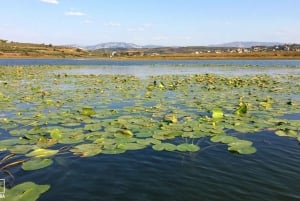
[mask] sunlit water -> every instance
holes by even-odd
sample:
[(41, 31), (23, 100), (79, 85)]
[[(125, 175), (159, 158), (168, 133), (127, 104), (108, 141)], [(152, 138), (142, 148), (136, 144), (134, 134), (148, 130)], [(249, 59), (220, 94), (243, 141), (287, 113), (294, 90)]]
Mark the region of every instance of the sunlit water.
[[(240, 200), (253, 201), (295, 201), (300, 200), (300, 146), (296, 139), (276, 136), (269, 130), (264, 132), (249, 134), (239, 138), (252, 140), (258, 151), (251, 155), (241, 155), (228, 152), (226, 145), (210, 143), (209, 139), (203, 139), (192, 142), (199, 144), (201, 148), (199, 152), (190, 154), (175, 152), (158, 152), (148, 148), (137, 151), (128, 151), (124, 154), (114, 155), (99, 155), (88, 158), (81, 158), (68, 155), (63, 155), (55, 158), (55, 163), (48, 168), (24, 173), (19, 167), (12, 170), (17, 183), (30, 180), (43, 184), (51, 184), (51, 189), (40, 197), (40, 201), (64, 200), (77, 201), (92, 201), (96, 200), (105, 201), (167, 201), (196, 201), (200, 200), (209, 201), (225, 200), (236, 201)], [(34, 65), (50, 64), (77, 65), (85, 67), (71, 72), (77, 74), (130, 74), (142, 77), (161, 74), (179, 74), (212, 73), (226, 75), (263, 74), (270, 74), (299, 75), (300, 69), (300, 61), (169, 61), (153, 61), (149, 62), (137, 61), (126, 61), (125, 64), (121, 61), (31, 60), (5, 60), (0, 60), (0, 65), (19, 65), (23, 64)], [(282, 118), (300, 119), (299, 114), (294, 114)]]

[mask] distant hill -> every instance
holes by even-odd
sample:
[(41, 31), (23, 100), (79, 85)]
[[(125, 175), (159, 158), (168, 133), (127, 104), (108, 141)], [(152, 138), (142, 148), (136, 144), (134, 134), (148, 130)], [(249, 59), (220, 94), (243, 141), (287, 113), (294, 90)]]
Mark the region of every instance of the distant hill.
[(71, 47), (79, 48), (87, 50), (93, 50), (108, 49), (112, 50), (123, 49), (139, 49), (146, 48), (144, 49), (153, 48), (158, 48), (163, 46), (153, 45), (147, 45), (143, 46), (132, 43), (120, 42), (109, 42), (105, 43), (100, 43), (95, 45), (87, 46), (82, 46), (75, 44), (69, 45), (65, 45)]
[[(108, 42), (106, 43), (101, 43), (94, 45), (87, 46), (83, 46), (75, 44), (71, 45), (66, 45), (66, 46), (84, 49), (87, 50), (99, 50), (108, 49), (112, 50), (129, 49), (147, 49), (160, 48), (164, 48), (164, 46), (154, 45), (143, 45), (145, 46), (134, 44), (135, 43), (117, 42)], [(232, 47), (245, 48), (249, 48), (253, 46), (269, 46), (282, 45), (285, 43), (275, 42), (245, 42), (242, 41), (238, 42), (233, 42), (221, 44), (216, 44), (205, 46), (209, 48), (212, 47)], [(169, 48), (176, 48), (175, 46), (171, 47)]]
[(209, 47), (234, 47), (245, 48), (249, 48), (253, 46), (269, 46), (282, 45), (285, 43), (275, 42), (245, 42), (239, 41), (241, 42), (232, 42), (228, 43), (220, 44), (209, 45)]
[(5, 57), (9, 58), (22, 57), (55, 57), (59, 58), (72, 57), (84, 57), (88, 56), (88, 52), (74, 47), (68, 46), (58, 46), (50, 44), (44, 44), (26, 43), (16, 42), (0, 39), (0, 57), (5, 58)]
[(106, 43), (101, 43), (96, 45), (88, 46), (84, 47), (89, 50), (106, 49), (126, 49), (141, 48), (141, 46), (131, 43), (119, 42), (118, 42), (110, 42)]

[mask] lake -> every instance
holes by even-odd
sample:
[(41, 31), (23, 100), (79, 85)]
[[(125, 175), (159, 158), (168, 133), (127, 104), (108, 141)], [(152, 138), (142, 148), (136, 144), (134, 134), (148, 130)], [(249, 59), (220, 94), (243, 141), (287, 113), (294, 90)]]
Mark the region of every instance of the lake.
[[(1, 179), (5, 179), (6, 185), (5, 200), (11, 200), (14, 195), (26, 201), (26, 193), (41, 201), (63, 200), (144, 201), (162, 201), (166, 200), (181, 201), (205, 200), (210, 201), (226, 200), (267, 201), (291, 201), (300, 200), (300, 109), (300, 60), (186, 60), (136, 61), (52, 59), (0, 59), (0, 66), (0, 157)], [(25, 186), (21, 191), (13, 190), (16, 186), (29, 181), (39, 185), (49, 185), (37, 195), (29, 191), (38, 187)]]

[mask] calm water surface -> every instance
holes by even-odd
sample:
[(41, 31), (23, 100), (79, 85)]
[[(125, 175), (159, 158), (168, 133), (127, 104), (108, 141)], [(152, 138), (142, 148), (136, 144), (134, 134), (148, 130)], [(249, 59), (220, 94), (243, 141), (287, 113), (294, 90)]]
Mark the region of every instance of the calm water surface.
[[(149, 148), (117, 155), (99, 155), (89, 158), (81, 158), (64, 155), (56, 158), (54, 165), (44, 169), (24, 173), (19, 167), (12, 170), (17, 183), (30, 180), (43, 184), (51, 184), (51, 189), (40, 197), (40, 201), (64, 200), (69, 201), (115, 201), (119, 200), (130, 201), (196, 201), (200, 200), (209, 201), (227, 200), (234, 201), (242, 200), (249, 201), (300, 201), (300, 145), (294, 138), (278, 137), (270, 131), (259, 132), (238, 137), (251, 140), (258, 151), (252, 155), (239, 155), (228, 152), (226, 145), (210, 143), (209, 138), (197, 142), (201, 148), (200, 152), (189, 154), (174, 152), (157, 152)], [(228, 75), (253, 74), (271, 74), (300, 75), (300, 60), (286, 61), (198, 61), (125, 61), (83, 60), (0, 60), (0, 65), (75, 65), (82, 66), (76, 70), (71, 73), (82, 74), (132, 74), (140, 77), (161, 74), (179, 74), (214, 73)], [(300, 119), (299, 115), (293, 115), (293, 119)]]

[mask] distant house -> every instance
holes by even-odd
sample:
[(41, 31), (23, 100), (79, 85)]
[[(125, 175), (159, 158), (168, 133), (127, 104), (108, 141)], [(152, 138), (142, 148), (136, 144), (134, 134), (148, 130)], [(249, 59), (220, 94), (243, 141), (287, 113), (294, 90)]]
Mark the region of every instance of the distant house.
[(117, 53), (116, 51), (113, 51), (110, 56), (110, 58), (114, 57)]

